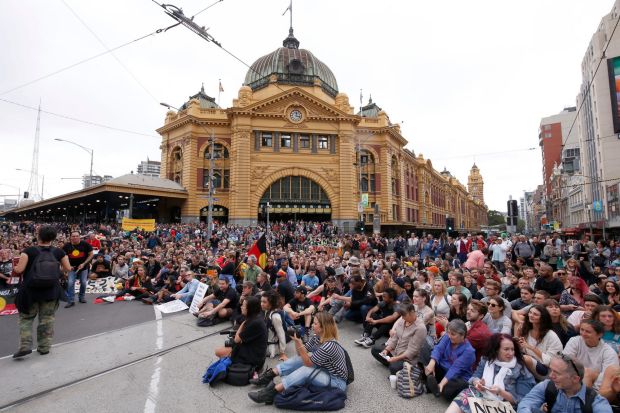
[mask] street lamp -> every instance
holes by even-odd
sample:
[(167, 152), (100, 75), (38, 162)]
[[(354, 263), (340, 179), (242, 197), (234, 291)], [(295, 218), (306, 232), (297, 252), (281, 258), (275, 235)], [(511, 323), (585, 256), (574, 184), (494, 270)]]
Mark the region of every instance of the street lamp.
[[(209, 174), (208, 199), (207, 234), (207, 240), (211, 241), (213, 226), (213, 203), (215, 200), (213, 196), (214, 194), (213, 182), (214, 174), (214, 130), (207, 128), (203, 125), (200, 125), (210, 134), (209, 141), (210, 150), (209, 159)], [(178, 113), (180, 109), (166, 103), (162, 102), (159, 104), (169, 109), (175, 109)]]
[(587, 203), (586, 208), (588, 212), (588, 216), (590, 232), (590, 239), (592, 240), (594, 239), (593, 235), (592, 216), (591, 212), (592, 208), (592, 205)]
[[(35, 174), (38, 180), (39, 176), (43, 177), (42, 178), (41, 191), (41, 200), (43, 200), (44, 194), (44, 188), (45, 176), (43, 175)], [(32, 173), (32, 171), (30, 170), (20, 168), (16, 168), (16, 171), (19, 171), (28, 173)]]
[(92, 182), (93, 174), (92, 176), (94, 150), (90, 148), (85, 147), (75, 142), (68, 140), (58, 138), (54, 138), (56, 141), (69, 143), (79, 147), (84, 150), (88, 153), (90, 154), (90, 166), (89, 183), (88, 187), (92, 186)]

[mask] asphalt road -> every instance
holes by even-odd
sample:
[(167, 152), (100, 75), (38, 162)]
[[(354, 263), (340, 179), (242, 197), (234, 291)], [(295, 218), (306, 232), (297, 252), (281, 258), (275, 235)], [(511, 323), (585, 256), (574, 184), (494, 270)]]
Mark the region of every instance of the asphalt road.
[[(93, 335), (108, 332), (141, 323), (154, 320), (154, 312), (151, 306), (133, 301), (128, 302), (122, 301), (111, 303), (93, 304), (94, 299), (101, 294), (87, 294), (86, 299), (87, 303), (77, 303), (73, 308), (64, 309), (65, 302), (61, 302), (56, 315), (54, 343), (62, 343), (83, 338)], [(12, 354), (17, 350), (19, 339), (18, 315), (0, 316), (0, 357)], [(33, 340), (36, 345), (36, 319), (33, 328)]]
[[(65, 343), (60, 342), (58, 334), (50, 355), (42, 356), (35, 353), (19, 361), (6, 357), (0, 359), (0, 371), (3, 378), (3, 390), (0, 394), (0, 412), (111, 412), (225, 412), (282, 412), (272, 406), (256, 405), (246, 396), (253, 386), (235, 387), (223, 384), (213, 388), (200, 382), (208, 365), (215, 359), (214, 348), (223, 344), (224, 337), (217, 333), (228, 325), (200, 328), (196, 326), (194, 317), (185, 312), (156, 317), (153, 307), (134, 302), (118, 302), (110, 305), (83, 304), (67, 310), (61, 308), (58, 314), (63, 337), (75, 340)], [(409, 400), (400, 398), (389, 386), (388, 370), (372, 358), (370, 351), (353, 343), (361, 331), (361, 326), (345, 321), (339, 327), (340, 341), (349, 352), (355, 369), (355, 382), (348, 387), (348, 399), (344, 412), (408, 412), (413, 411), (444, 412), (448, 404), (428, 394)], [(0, 341), (13, 341), (14, 337), (8, 340), (2, 333)], [(291, 355), (296, 351), (290, 346), (287, 352)], [(267, 362), (270, 367), (277, 363), (271, 359)]]

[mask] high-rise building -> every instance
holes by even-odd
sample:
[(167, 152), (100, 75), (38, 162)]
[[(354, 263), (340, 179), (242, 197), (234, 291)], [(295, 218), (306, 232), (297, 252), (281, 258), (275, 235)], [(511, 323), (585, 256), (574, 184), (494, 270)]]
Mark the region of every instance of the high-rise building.
[[(576, 111), (575, 107), (564, 108), (560, 113), (541, 119), (539, 133), (539, 145), (541, 148), (543, 171), (543, 182), (544, 192), (547, 197), (551, 194), (551, 188), (550, 181), (554, 166), (560, 166), (562, 159), (562, 146), (568, 135), (571, 127), (575, 121)], [(572, 141), (577, 142), (576, 136), (578, 136), (575, 129), (570, 135), (574, 134), (575, 139)]]
[(159, 177), (160, 173), (161, 166), (161, 162), (157, 161), (149, 160), (147, 157), (147, 160), (140, 163), (137, 168), (137, 173), (141, 175), (145, 175), (150, 176)]
[[(620, 116), (618, 116), (618, 94), (620, 86), (620, 33), (614, 33), (620, 14), (620, 0), (616, 0), (610, 13), (603, 17), (587, 48), (581, 67), (582, 73), (582, 83), (577, 99), (577, 107), (581, 107), (578, 119), (578, 129), (580, 141), (580, 157), (583, 180), (583, 205), (589, 211), (583, 217), (592, 221), (593, 227), (600, 230), (605, 225), (620, 227), (620, 217), (613, 217), (608, 223), (610, 205), (613, 205), (613, 192), (608, 193), (607, 189), (620, 181), (620, 140), (618, 136), (620, 129)], [(590, 223), (584, 222), (579, 226), (586, 229)]]

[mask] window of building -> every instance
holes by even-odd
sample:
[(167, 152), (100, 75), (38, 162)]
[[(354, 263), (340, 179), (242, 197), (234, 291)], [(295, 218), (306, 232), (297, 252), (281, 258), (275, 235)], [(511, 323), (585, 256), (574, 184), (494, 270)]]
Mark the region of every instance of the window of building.
[(262, 133), (261, 136), (261, 146), (266, 147), (272, 147), (273, 143), (272, 134), (270, 133)]
[[(230, 171), (227, 169), (223, 170), (218, 170), (214, 171), (213, 175), (213, 179), (214, 189), (228, 189), (230, 186)], [(205, 173), (203, 183), (204, 188), (208, 188), (209, 177), (208, 173)]]
[(359, 151), (360, 166), (359, 164), (360, 169), (359, 173), (360, 177), (360, 190), (363, 192), (376, 192), (375, 183), (375, 162), (374, 157), (370, 151), (364, 150)]
[(282, 134), (280, 138), (280, 147), (283, 148), (291, 148), (291, 135), (289, 134)]
[(310, 148), (310, 136), (308, 135), (300, 135), (299, 138), (299, 147), (305, 149)]
[[(214, 159), (228, 159), (229, 157), (229, 152), (227, 148), (223, 145), (219, 143), (215, 143), (213, 149)], [(206, 159), (210, 159), (211, 144), (206, 149), (204, 153), (204, 158)]]
[(326, 136), (319, 136), (318, 139), (318, 148), (321, 149), (328, 149), (328, 137)]

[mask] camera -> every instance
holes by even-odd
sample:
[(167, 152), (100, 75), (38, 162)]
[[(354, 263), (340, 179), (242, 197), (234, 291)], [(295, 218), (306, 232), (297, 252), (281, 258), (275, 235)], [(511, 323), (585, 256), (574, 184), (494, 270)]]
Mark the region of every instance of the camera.
[(302, 327), (300, 326), (295, 325), (293, 326), (289, 326), (287, 329), (287, 334), (292, 337), (296, 336), (297, 337), (301, 338), (302, 336)]
[(220, 332), (220, 335), (227, 335), (227, 337), (224, 343), (224, 346), (232, 348), (235, 344), (234, 339), (236, 332), (235, 330), (228, 330)]

